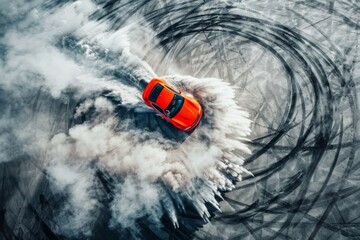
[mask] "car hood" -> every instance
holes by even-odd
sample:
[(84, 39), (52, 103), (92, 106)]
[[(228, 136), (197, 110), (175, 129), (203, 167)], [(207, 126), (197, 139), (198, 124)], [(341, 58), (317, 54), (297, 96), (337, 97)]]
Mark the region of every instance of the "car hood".
[(179, 112), (175, 116), (175, 117), (171, 120), (178, 124), (184, 127), (188, 127), (192, 125), (195, 121), (197, 118), (199, 114), (199, 104), (196, 104), (189, 100), (185, 98), (183, 106)]

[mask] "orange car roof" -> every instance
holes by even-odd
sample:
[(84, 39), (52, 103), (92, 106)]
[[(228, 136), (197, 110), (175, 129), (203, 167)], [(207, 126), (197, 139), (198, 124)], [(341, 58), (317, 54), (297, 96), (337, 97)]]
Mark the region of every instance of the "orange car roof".
[(161, 107), (163, 109), (164, 109), (169, 105), (172, 100), (174, 96), (174, 93), (168, 89), (169, 88), (164, 87), (157, 98), (155, 103)]

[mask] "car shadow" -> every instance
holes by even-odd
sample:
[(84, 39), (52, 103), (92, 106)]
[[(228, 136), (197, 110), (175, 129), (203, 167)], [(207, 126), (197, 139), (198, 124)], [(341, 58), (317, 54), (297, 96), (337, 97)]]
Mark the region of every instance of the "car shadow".
[(114, 108), (113, 113), (114, 116), (119, 119), (119, 122), (128, 122), (127, 127), (130, 130), (136, 130), (136, 129), (149, 132), (156, 132), (161, 134), (164, 138), (172, 141), (175, 143), (181, 144), (183, 142), (192, 134), (194, 130), (187, 132), (182, 131), (178, 129), (160, 116), (153, 110), (149, 108), (144, 104), (123, 104), (120, 96), (113, 95), (110, 91), (105, 91), (96, 95), (86, 98), (80, 100), (76, 106), (75, 110), (74, 109), (73, 119), (71, 119), (69, 128), (75, 125), (82, 124), (86, 122), (90, 123), (94, 121), (101, 113), (96, 112), (94, 106), (90, 107), (87, 111), (80, 114), (75, 114), (75, 111), (79, 106), (87, 100), (93, 100), (99, 97), (103, 97), (107, 99), (112, 104)]

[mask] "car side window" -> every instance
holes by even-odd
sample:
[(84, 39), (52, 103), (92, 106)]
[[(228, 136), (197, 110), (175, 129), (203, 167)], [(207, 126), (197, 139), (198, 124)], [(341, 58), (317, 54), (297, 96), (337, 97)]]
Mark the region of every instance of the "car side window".
[(152, 106), (160, 112), (160, 113), (165, 114), (163, 110), (157, 105), (156, 104), (152, 104)]

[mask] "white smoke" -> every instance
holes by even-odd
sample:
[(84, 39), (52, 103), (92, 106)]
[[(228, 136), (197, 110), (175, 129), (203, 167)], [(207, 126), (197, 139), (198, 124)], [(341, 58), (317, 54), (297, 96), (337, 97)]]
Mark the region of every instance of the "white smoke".
[(59, 192), (67, 194), (68, 200), (60, 210), (56, 217), (56, 222), (61, 225), (54, 229), (56, 231), (61, 234), (71, 237), (77, 237), (80, 233), (87, 236), (91, 235), (92, 231), (92, 227), (96, 219), (98, 201), (94, 192), (94, 174), (93, 170), (87, 167), (83, 168), (75, 165), (65, 165), (61, 163), (54, 163), (48, 168), (48, 172), (51, 177), (50, 179), (53, 189)]
[[(112, 214), (111, 226), (115, 228), (119, 225), (136, 231), (136, 219), (149, 216), (155, 224), (164, 213), (171, 218), (174, 226), (178, 225), (177, 213), (183, 211), (185, 201), (191, 203), (202, 217), (207, 220), (210, 214), (206, 204), (209, 203), (220, 210), (216, 196), (220, 196), (220, 191), (233, 189), (235, 182), (241, 180), (242, 175), (248, 172), (242, 167), (245, 155), (251, 153), (246, 145), (247, 137), (250, 133), (250, 124), (246, 111), (240, 109), (235, 100), (234, 90), (225, 81), (218, 79), (198, 79), (186, 76), (169, 76), (165, 78), (184, 91), (198, 99), (204, 109), (204, 117), (197, 129), (181, 144), (165, 138), (159, 133), (133, 128), (129, 122), (115, 117), (114, 106), (105, 97), (89, 98), (77, 107), (73, 117), (80, 116), (93, 108), (96, 114), (93, 119), (59, 133), (53, 130), (50, 117), (39, 112), (36, 123), (33, 119), (27, 120), (29, 131), (25, 131), (17, 125), (24, 120), (24, 116), (10, 127), (16, 130), (16, 136), (24, 142), (28, 142), (27, 152), (37, 154), (48, 172), (54, 191), (65, 192), (68, 198), (63, 211), (58, 214), (58, 232), (67, 236), (90, 235), (92, 226), (95, 220), (98, 202), (94, 193), (95, 185), (93, 163), (115, 177), (121, 176), (125, 180), (116, 182), (111, 208)], [(135, 88), (139, 79), (149, 80), (156, 75), (148, 64), (132, 53), (132, 48), (136, 48), (127, 37), (132, 28), (139, 28), (136, 24), (117, 30), (111, 30), (107, 24), (88, 20), (89, 15), (97, 9), (91, 1), (76, 1), (52, 10), (30, 7), (24, 19), (9, 29), (0, 41), (8, 47), (7, 56), (0, 69), (4, 80), (0, 84), (1, 88), (20, 97), (26, 92), (42, 88), (53, 97), (63, 101), (62, 96), (63, 91), (69, 88), (75, 88), (83, 97), (105, 89), (121, 97), (122, 103), (139, 104), (140, 94)], [(87, 50), (84, 59), (77, 61), (57, 46), (60, 38), (69, 33), (79, 38), (78, 46)], [(134, 87), (130, 87), (103, 76), (103, 70), (113, 64), (113, 69), (119, 68), (128, 73), (134, 83)], [(95, 56), (97, 47), (120, 54), (116, 62), (104, 63)], [(10, 120), (5, 115), (0, 123)], [(34, 134), (41, 137), (34, 141)], [(1, 142), (6, 142), (6, 138), (0, 137)]]
[[(159, 201), (149, 200), (153, 204), (149, 208), (149, 203), (143, 196), (144, 189), (149, 189), (153, 196), (148, 199), (160, 199), (156, 190), (158, 181), (164, 182), (175, 194), (186, 195), (199, 212), (205, 219), (209, 217), (209, 213), (205, 204), (210, 202), (214, 207), (219, 208), (215, 196), (219, 196), (219, 190), (231, 190), (234, 186), (234, 182), (239, 181), (244, 173), (249, 173), (242, 167), (245, 154), (251, 153), (246, 145), (246, 137), (250, 132), (250, 122), (247, 118), (247, 114), (236, 105), (234, 99), (234, 92), (229, 85), (218, 79), (197, 79), (189, 77), (173, 76), (168, 76), (169, 81), (185, 90), (200, 101), (204, 109), (204, 117), (199, 127), (181, 145), (175, 145), (169, 140), (163, 138), (160, 134), (147, 132), (143, 130), (129, 129), (126, 122), (122, 123), (117, 119), (108, 114), (111, 109), (103, 97), (98, 98), (91, 102), (87, 100), (84, 105), (94, 107), (96, 112), (102, 112), (94, 122), (76, 126), (70, 129), (68, 135), (58, 134), (52, 139), (49, 149), (50, 159), (58, 158), (58, 161), (71, 162), (75, 161), (86, 162), (96, 159), (101, 167), (116, 175), (127, 176), (133, 180), (125, 180), (126, 186), (119, 184), (120, 194), (116, 194), (112, 209), (115, 218), (119, 223), (131, 226), (135, 226), (133, 222), (129, 223), (130, 219), (134, 220), (143, 215), (145, 209), (155, 209), (156, 214), (162, 211)], [(124, 213), (116, 207), (121, 205), (132, 214)], [(128, 193), (130, 188), (133, 195), (124, 197), (124, 192)], [(177, 222), (176, 216), (172, 215), (173, 223)], [(80, 105), (77, 109), (83, 111), (84, 106)], [(132, 217), (125, 221), (127, 215)], [(197, 184), (200, 179), (202, 184)], [(132, 202), (128, 206), (126, 202)]]
[[(20, 84), (26, 86), (30, 85), (45, 86), (54, 97), (59, 97), (62, 90), (72, 85), (85, 89), (91, 86), (91, 81), (95, 77), (85, 71), (75, 62), (64, 55), (55, 45), (57, 38), (64, 34), (73, 32), (84, 24), (89, 14), (94, 10), (94, 6), (90, 3), (86, 1), (82, 2), (79, 1), (65, 6), (59, 9), (43, 11), (37, 8), (31, 8), (26, 12), (25, 19), (8, 30), (0, 42), (7, 46), (7, 58), (2, 70), (5, 75), (2, 82), (2, 87), (13, 87)], [(31, 78), (32, 82), (28, 82)]]
[(149, 217), (152, 223), (160, 224), (160, 220), (163, 214), (162, 210), (161, 201), (161, 197), (158, 186), (151, 184), (146, 181), (140, 181), (135, 178), (129, 177), (116, 189), (114, 201), (112, 203), (111, 209), (113, 213), (113, 218), (111, 222), (112, 227), (116, 227), (117, 225), (121, 224), (121, 226), (133, 230), (135, 235), (137, 232), (135, 221), (139, 219), (145, 217)]

